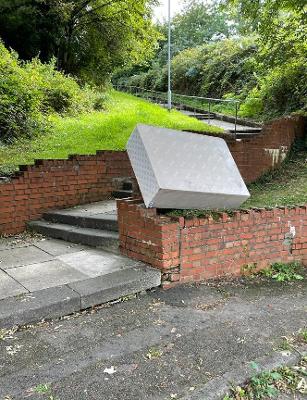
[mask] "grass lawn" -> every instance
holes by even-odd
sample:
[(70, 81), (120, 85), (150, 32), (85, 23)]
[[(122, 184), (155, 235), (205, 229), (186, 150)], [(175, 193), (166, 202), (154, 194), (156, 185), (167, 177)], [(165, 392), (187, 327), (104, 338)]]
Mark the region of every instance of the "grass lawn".
[(182, 130), (196, 130), (217, 133), (222, 132), (220, 128), (213, 127), (195, 119), (184, 115), (174, 110), (170, 114), (167, 110), (131, 95), (112, 91), (106, 105), (106, 112), (96, 112), (71, 118), (54, 116), (50, 117), (52, 127), (49, 133), (30, 140), (21, 140), (12, 145), (6, 146), (0, 146), (0, 174), (7, 174), (17, 170), (19, 164), (31, 164), (36, 159), (49, 159), (66, 158), (71, 154), (93, 154), (98, 150), (120, 150), (125, 148), (128, 139), (137, 123), (141, 123)]
[(243, 208), (258, 207), (268, 207), (307, 204), (307, 150), (294, 153), (281, 167), (272, 174), (261, 179), (257, 182), (249, 186), (251, 197), (248, 201), (243, 204)]

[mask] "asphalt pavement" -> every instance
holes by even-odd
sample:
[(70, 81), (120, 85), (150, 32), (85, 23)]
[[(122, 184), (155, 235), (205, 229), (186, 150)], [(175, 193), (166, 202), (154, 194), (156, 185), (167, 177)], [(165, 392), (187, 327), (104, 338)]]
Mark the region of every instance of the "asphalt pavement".
[(246, 368), (254, 361), (288, 356), (280, 346), (284, 336), (288, 337), (306, 327), (307, 297), (307, 281), (282, 284), (270, 281), (246, 280), (242, 279), (231, 282), (224, 282), (191, 286), (182, 286), (165, 291), (158, 289), (131, 299), (51, 322), (46, 322), (20, 330), (1, 333), (0, 348), (0, 399), (14, 399), (81, 400), (94, 399), (125, 400), (200, 399), (198, 394), (211, 385), (213, 398), (221, 398), (214, 394), (224, 377)]

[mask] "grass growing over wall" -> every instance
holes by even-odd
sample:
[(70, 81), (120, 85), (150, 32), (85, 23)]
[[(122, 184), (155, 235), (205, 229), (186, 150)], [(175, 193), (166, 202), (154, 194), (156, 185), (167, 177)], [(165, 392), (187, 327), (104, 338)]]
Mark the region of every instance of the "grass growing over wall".
[(291, 206), (301, 204), (307, 204), (307, 151), (304, 150), (294, 152), (287, 161), (277, 170), (270, 175), (267, 175), (255, 183), (250, 185), (249, 188), (251, 194), (251, 198), (243, 205), (245, 208), (258, 207)]
[(182, 130), (206, 131), (218, 134), (223, 131), (173, 110), (170, 114), (167, 110), (131, 95), (112, 91), (109, 95), (105, 112), (94, 112), (70, 118), (66, 117), (62, 118), (57, 116), (49, 117), (52, 127), (47, 135), (40, 135), (31, 140), (20, 140), (11, 145), (0, 145), (0, 174), (7, 174), (16, 170), (19, 164), (31, 164), (36, 159), (49, 159), (66, 158), (70, 154), (93, 154), (98, 150), (121, 150), (125, 148), (128, 139), (137, 123), (141, 123)]

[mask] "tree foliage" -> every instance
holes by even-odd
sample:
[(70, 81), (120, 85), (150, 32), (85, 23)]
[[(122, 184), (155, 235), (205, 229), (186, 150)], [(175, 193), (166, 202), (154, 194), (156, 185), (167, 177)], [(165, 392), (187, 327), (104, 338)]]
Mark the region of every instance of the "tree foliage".
[(220, 8), (218, 3), (214, 2), (210, 3), (205, 3), (200, 0), (186, 0), (184, 8), (182, 12), (174, 17), (172, 24), (173, 25), (172, 32), (173, 53), (175, 54), (185, 49), (198, 46), (207, 43), (220, 40), (228, 37), (235, 32), (235, 22), (230, 20), (228, 13)]
[[(183, 50), (191, 48), (224, 39), (229, 37), (236, 32), (237, 24), (230, 14), (224, 9), (222, 9), (217, 1), (210, 3), (203, 2), (202, 0), (185, 0), (184, 6), (183, 10), (174, 17), (172, 21), (171, 39), (172, 41), (172, 55), (174, 56)], [(161, 35), (160, 44), (156, 57), (162, 65), (167, 58), (167, 47), (168, 25), (165, 21), (156, 25)]]
[(57, 59), (57, 66), (66, 72), (99, 81), (108, 75), (116, 67), (139, 62), (148, 57), (152, 56), (156, 41), (157, 33), (151, 24), (151, 1), (143, 0), (0, 0), (0, 35), (7, 46), (11, 47), (19, 53), (21, 58), (27, 60), (37, 56), (44, 62), (49, 61), (54, 55)]
[(253, 30), (258, 34), (259, 42), (261, 46), (262, 55), (266, 56), (266, 61), (273, 65), (281, 64), (290, 58), (306, 56), (307, 46), (307, 9), (305, 0), (264, 0), (260, 1), (238, 0), (226, 0), (226, 3), (232, 6), (238, 14), (242, 15), (246, 22), (245, 26), (252, 26)]
[[(306, 0), (216, 0), (209, 3), (196, 0), (187, 0), (183, 13), (174, 18), (172, 33), (173, 58), (172, 63), (172, 86), (175, 93), (214, 97), (236, 97), (242, 101), (241, 115), (249, 118), (266, 119), (298, 111), (307, 111), (307, 65), (306, 61), (307, 47), (307, 17)], [(148, 70), (136, 70), (126, 71), (121, 77), (118, 72), (115, 78), (122, 84), (127, 83), (163, 91), (167, 90), (166, 52), (163, 45)]]

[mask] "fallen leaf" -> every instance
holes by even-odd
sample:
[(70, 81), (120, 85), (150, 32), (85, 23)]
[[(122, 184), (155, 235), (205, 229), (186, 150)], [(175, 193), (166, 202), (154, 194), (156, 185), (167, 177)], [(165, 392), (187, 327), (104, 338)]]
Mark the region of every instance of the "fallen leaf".
[(111, 368), (105, 368), (103, 372), (108, 374), (111, 375), (117, 372), (116, 371), (116, 370), (114, 366), (109, 367)]

